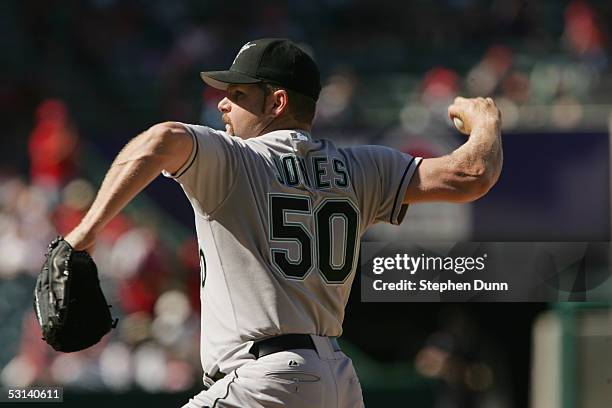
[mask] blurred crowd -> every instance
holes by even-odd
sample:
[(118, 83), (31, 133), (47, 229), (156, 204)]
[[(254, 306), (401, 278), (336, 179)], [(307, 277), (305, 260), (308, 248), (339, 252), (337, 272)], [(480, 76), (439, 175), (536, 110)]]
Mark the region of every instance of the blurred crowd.
[[(321, 68), (325, 85), (321, 95), (317, 125), (319, 131), (380, 140), (388, 127), (399, 127), (405, 133), (426, 133), (437, 127), (435, 121), (445, 122), (443, 109), (456, 94), (495, 96), (502, 107), (508, 129), (525, 124), (570, 128), (593, 120), (583, 107), (611, 103), (610, 35), (607, 23), (612, 17), (612, 7), (608, 1), (586, 0), (527, 2), (520, 0), (501, 1), (447, 0), (441, 2), (351, 1), (334, 0), (241, 2), (240, 7), (228, 7), (217, 1), (145, 1), (89, 0), (69, 3), (25, 1), (9, 3), (4, 17), (5, 39), (17, 52), (7, 54), (4, 66), (14, 80), (0, 87), (0, 103), (4, 114), (11, 116), (15, 130), (26, 130), (32, 108), (49, 95), (61, 97), (72, 106), (79, 104), (79, 122), (88, 128), (111, 130), (104, 137), (116, 137), (117, 129), (139, 129), (161, 120), (176, 120), (221, 125), (216, 109), (218, 93), (204, 87), (197, 74), (203, 69), (226, 69), (238, 48), (249, 39), (267, 36), (288, 36), (312, 51)], [(541, 114), (532, 106), (552, 107)]]
[(28, 177), (0, 173), (0, 321), (3, 327), (1, 337), (4, 348), (0, 353), (0, 380), (2, 384), (21, 387), (36, 384), (63, 384), (72, 388), (124, 390), (137, 386), (149, 391), (180, 391), (191, 388), (199, 377), (199, 262), (196, 237), (189, 237), (175, 254), (159, 240), (160, 231), (125, 214), (118, 215), (102, 232), (93, 251), (94, 258), (97, 262), (102, 285), (115, 317), (119, 317), (119, 326), (97, 346), (80, 353), (57, 353), (41, 340), (41, 333), (31, 306), (31, 299), (35, 276), (40, 270), (48, 242), (58, 234), (65, 234), (77, 225), (94, 198), (95, 189), (88, 181), (78, 178), (79, 136), (65, 104), (58, 100), (46, 100), (38, 107), (35, 126), (29, 138), (30, 172)]

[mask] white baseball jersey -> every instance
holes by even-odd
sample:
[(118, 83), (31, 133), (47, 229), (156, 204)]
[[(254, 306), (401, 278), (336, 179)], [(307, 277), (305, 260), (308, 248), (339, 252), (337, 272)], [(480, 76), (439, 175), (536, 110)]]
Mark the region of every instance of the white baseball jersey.
[(307, 132), (296, 130), (279, 130), (246, 140), (203, 126), (185, 125), (194, 139), (194, 148), (185, 165), (174, 174), (163, 173), (179, 182), (193, 207), (201, 259), (201, 359), (205, 373), (230, 372), (254, 357), (247, 352), (255, 340), (282, 334), (298, 333), (340, 337), (346, 305), (357, 265), (360, 238), (368, 227), (377, 222), (400, 223), (407, 208), (402, 202), (409, 182), (420, 160), (390, 148), (379, 146), (337, 148), (329, 140), (315, 140)]

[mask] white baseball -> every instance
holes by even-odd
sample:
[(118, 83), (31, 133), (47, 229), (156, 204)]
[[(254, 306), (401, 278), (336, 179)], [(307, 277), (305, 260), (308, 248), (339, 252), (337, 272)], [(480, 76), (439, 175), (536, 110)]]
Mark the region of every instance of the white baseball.
[(464, 127), (463, 129), (464, 124), (462, 120), (460, 118), (456, 117), (455, 117), (453, 118), (453, 122), (455, 126), (459, 131), (464, 132)]

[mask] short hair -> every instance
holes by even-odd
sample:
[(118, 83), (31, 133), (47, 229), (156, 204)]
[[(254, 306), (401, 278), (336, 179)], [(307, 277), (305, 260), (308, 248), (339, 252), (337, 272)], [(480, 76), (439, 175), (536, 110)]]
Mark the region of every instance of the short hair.
[(272, 84), (263, 82), (258, 84), (264, 93), (264, 98), (277, 90), (283, 89), (287, 92), (289, 103), (289, 112), (297, 122), (312, 124), (316, 111), (316, 100), (293, 90)]

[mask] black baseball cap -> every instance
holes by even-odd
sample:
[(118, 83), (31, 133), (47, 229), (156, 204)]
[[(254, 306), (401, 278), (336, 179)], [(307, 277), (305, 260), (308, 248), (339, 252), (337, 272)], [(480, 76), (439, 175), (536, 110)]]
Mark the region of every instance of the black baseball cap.
[(201, 72), (201, 78), (209, 85), (217, 89), (226, 90), (229, 84), (251, 84), (265, 82), (289, 89), (317, 100), (321, 89), (320, 80), (320, 75), (317, 65), (311, 57), (293, 42), (287, 39), (267, 38), (248, 42), (240, 49), (229, 70)]

